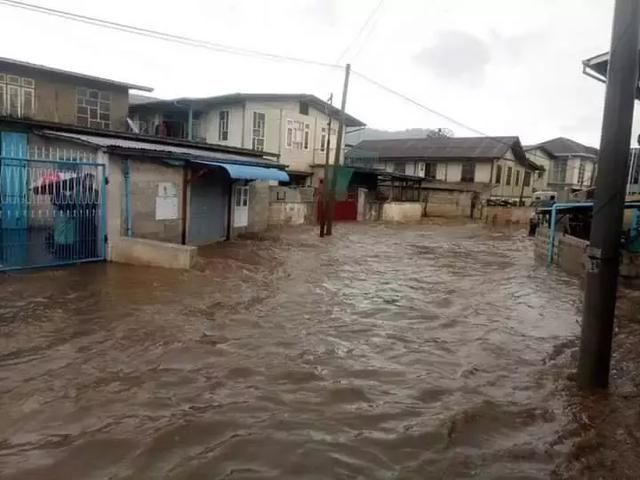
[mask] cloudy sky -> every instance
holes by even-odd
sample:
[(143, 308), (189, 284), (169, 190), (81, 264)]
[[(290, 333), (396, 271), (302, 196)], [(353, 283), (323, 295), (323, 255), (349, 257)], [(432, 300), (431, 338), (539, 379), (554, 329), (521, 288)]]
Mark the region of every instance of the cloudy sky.
[[(334, 63), (350, 61), (356, 70), (476, 129), (492, 135), (519, 135), (524, 143), (534, 143), (559, 135), (598, 146), (605, 86), (583, 75), (581, 60), (609, 49), (613, 0), (384, 0), (366, 29), (357, 36), (370, 13), (377, 8), (380, 0), (183, 0), (175, 2), (116, 0), (97, 2), (86, 0), (26, 0), (40, 5), (223, 44)], [(339, 98), (343, 73), (338, 69), (267, 60), (178, 45), (20, 10), (0, 4), (5, 42), (0, 43), (0, 55), (155, 87), (156, 96), (199, 96), (238, 92), (306, 92), (325, 98), (333, 91)], [(380, 89), (354, 74), (348, 97), (348, 111), (373, 127), (389, 129), (449, 127), (460, 137), (473, 134)]]

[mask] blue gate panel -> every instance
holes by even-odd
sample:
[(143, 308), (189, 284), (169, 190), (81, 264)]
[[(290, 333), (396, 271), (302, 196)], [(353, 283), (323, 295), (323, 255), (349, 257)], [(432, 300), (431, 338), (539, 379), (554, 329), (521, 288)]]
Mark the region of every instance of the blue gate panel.
[(106, 235), (105, 236), (106, 181), (104, 165), (79, 160), (87, 156), (57, 155), (55, 151), (43, 158), (35, 158), (28, 153), (26, 135), (2, 132), (0, 155), (0, 270), (49, 266), (85, 261), (104, 260)]

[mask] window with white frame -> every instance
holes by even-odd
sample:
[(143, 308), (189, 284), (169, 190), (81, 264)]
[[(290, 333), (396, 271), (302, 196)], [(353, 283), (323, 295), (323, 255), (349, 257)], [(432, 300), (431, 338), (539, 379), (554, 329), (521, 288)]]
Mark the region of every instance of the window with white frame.
[(34, 79), (1, 73), (0, 74), (0, 115), (31, 118), (35, 112), (35, 83)]
[(219, 120), (218, 141), (227, 141), (229, 132), (229, 110), (224, 110), (219, 112)]
[[(327, 127), (323, 127), (321, 130), (320, 143), (320, 151), (323, 152), (325, 151), (327, 144), (327, 142), (329, 139), (327, 135)], [(331, 137), (335, 137), (336, 133), (336, 129), (332, 127), (330, 133)]]
[(551, 177), (550, 180), (553, 183), (566, 183), (567, 163), (565, 160), (553, 160), (552, 163)]
[(253, 118), (252, 141), (252, 149), (259, 151), (263, 151), (265, 144), (265, 129), (266, 117), (265, 113), (261, 112), (253, 112)]
[(111, 94), (108, 92), (81, 87), (77, 89), (76, 104), (76, 124), (82, 126), (107, 129), (111, 129)]
[(303, 121), (287, 119), (286, 138), (285, 144), (287, 148), (299, 150), (308, 150), (310, 146), (310, 124)]

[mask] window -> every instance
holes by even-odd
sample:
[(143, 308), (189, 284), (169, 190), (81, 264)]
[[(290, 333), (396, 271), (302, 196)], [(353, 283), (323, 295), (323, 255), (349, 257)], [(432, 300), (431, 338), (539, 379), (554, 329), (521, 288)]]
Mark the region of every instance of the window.
[(300, 102), (299, 105), (299, 113), (303, 115), (308, 115), (309, 113), (309, 104), (306, 102)]
[(505, 185), (510, 186), (511, 184), (513, 169), (512, 167), (507, 167), (507, 169), (506, 180)]
[(428, 178), (436, 178), (437, 167), (437, 163), (433, 162), (426, 162), (425, 167), (425, 177)]
[(501, 184), (502, 178), (502, 165), (497, 165), (496, 169), (495, 184)]
[(286, 142), (286, 147), (298, 150), (309, 149), (310, 139), (310, 124), (306, 123), (302, 121), (287, 119)]
[(515, 186), (519, 186), (520, 182), (520, 170), (516, 170), (515, 175)]
[(13, 75), (0, 74), (0, 115), (5, 115), (32, 118), (35, 111), (35, 82), (33, 79), (21, 77)]
[(111, 129), (111, 94), (108, 92), (100, 91), (81, 87), (77, 89), (76, 106), (76, 121), (77, 125), (96, 128)]
[(530, 171), (526, 171), (524, 174), (523, 181), (523, 186), (526, 187), (530, 187), (531, 185), (531, 180), (532, 174)]
[[(320, 151), (324, 153), (327, 144), (327, 140), (331, 140), (327, 138), (327, 128), (323, 127), (321, 131), (320, 144)], [(336, 135), (336, 129), (332, 128), (330, 134), (332, 137)]]
[(538, 171), (537, 176), (538, 179), (542, 179), (544, 176), (544, 171)]
[(252, 149), (259, 151), (263, 151), (265, 142), (265, 128), (266, 118), (265, 113), (259, 112), (253, 112), (253, 118), (252, 141)]
[(219, 111), (219, 120), (218, 141), (228, 141), (229, 125), (229, 110)]
[(393, 165), (393, 172), (396, 173), (400, 173), (404, 174), (406, 171), (406, 166), (405, 162), (394, 162)]
[(476, 166), (475, 162), (470, 161), (462, 163), (461, 176), (461, 182), (469, 183), (473, 183), (475, 180), (475, 170)]
[(583, 185), (584, 181), (586, 166), (586, 165), (585, 161), (581, 159), (579, 164), (578, 173), (578, 177), (577, 182), (579, 185)]
[(566, 183), (566, 175), (567, 165), (566, 161), (559, 160), (555, 160), (552, 162), (551, 181), (554, 183)]

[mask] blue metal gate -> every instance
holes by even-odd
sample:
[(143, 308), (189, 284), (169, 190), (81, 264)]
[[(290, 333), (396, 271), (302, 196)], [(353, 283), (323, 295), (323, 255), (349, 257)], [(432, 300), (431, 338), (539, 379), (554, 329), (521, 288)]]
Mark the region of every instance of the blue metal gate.
[(55, 149), (28, 149), (26, 134), (1, 132), (0, 142), (0, 271), (104, 260), (106, 250), (106, 178), (104, 165), (96, 162), (93, 156), (85, 152)]

